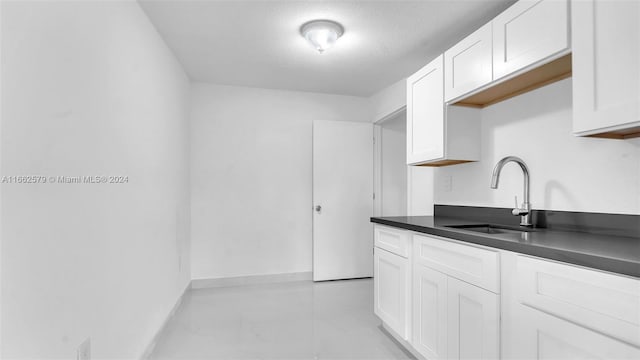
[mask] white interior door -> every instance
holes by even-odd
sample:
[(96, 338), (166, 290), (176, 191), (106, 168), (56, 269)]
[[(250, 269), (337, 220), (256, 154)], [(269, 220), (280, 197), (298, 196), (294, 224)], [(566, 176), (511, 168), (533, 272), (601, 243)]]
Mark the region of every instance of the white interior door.
[(313, 126), (313, 281), (369, 277), (373, 274), (373, 228), (370, 221), (373, 211), (373, 124), (363, 123), (332, 121), (315, 121)]

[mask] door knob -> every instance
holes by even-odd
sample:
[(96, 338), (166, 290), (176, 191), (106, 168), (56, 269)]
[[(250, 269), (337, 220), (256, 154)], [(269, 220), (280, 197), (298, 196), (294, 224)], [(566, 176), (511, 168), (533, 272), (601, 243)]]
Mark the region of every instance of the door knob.
[(322, 209), (320, 205), (316, 205), (315, 207), (315, 211), (319, 213), (321, 210)]

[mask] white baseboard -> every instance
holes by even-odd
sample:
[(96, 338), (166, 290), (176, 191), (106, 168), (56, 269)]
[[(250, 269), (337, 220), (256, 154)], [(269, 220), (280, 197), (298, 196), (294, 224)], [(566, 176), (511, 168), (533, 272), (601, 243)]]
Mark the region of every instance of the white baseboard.
[(169, 322), (174, 317), (177, 310), (180, 306), (188, 290), (193, 289), (218, 288), (221, 287), (240, 286), (271, 283), (278, 283), (298, 281), (308, 281), (312, 280), (312, 272), (301, 272), (297, 273), (272, 274), (223, 278), (203, 279), (194, 279), (186, 286), (181, 295), (176, 302), (167, 317), (152, 338), (149, 344), (145, 349), (143, 353), (140, 357), (141, 360), (149, 359), (155, 347), (160, 335), (164, 330)]
[(405, 353), (412, 356), (418, 360), (427, 360), (423, 356), (416, 351), (411, 345), (383, 322), (380, 327), (382, 331), (386, 333), (396, 342), (397, 342)]
[(271, 283), (277, 283), (299, 281), (308, 281), (312, 280), (312, 272), (299, 272), (297, 273), (269, 274), (265, 275), (258, 275), (222, 278), (215, 278), (193, 279), (191, 282), (191, 289), (200, 289), (226, 287), (251, 285)]
[(150, 342), (140, 357), (141, 360), (149, 359), (155, 347), (160, 335), (164, 330), (171, 319), (174, 317), (177, 310), (180, 306), (187, 292), (191, 287), (191, 282), (189, 282), (183, 291), (181, 295), (177, 300), (166, 318), (161, 325), (152, 338)]

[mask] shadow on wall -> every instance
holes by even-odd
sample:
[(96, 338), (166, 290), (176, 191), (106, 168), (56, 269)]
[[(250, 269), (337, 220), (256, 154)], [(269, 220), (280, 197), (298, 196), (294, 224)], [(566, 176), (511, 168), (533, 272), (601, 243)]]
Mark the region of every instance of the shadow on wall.
[[(564, 112), (572, 108), (571, 80), (565, 80), (559, 83), (537, 89), (527, 94), (515, 97), (482, 110), (482, 123), (481, 127), (482, 141), (482, 150), (481, 159), (492, 159), (494, 163), (485, 166), (492, 166), (503, 156), (517, 154), (522, 146), (526, 147), (533, 141), (540, 141), (531, 136), (531, 134), (523, 133), (514, 136), (510, 130), (515, 127), (522, 126), (529, 122), (534, 122), (551, 114)], [(556, 88), (568, 88), (568, 91), (555, 91)], [(504, 132), (509, 135), (505, 137), (499, 135)], [(512, 152), (505, 152), (505, 148), (510, 150)], [(549, 87), (555, 90), (549, 91)]]
[[(559, 82), (542, 87), (525, 94), (520, 95), (488, 107), (482, 110), (482, 120), (490, 119), (491, 128), (498, 128), (502, 126), (513, 126), (519, 123), (537, 119), (546, 115), (563, 111), (572, 108), (572, 93), (571, 89), (572, 83), (571, 79), (567, 79)], [(559, 89), (557, 91), (548, 89)]]
[(574, 196), (570, 190), (559, 182), (555, 180), (550, 180), (545, 183), (544, 190), (544, 202), (546, 209), (554, 209), (555, 203), (560, 198), (571, 208), (579, 209), (583, 207), (581, 203), (578, 198)]
[(621, 140), (601, 139), (574, 136), (572, 132), (572, 79), (566, 79), (483, 109), (481, 117), (481, 153), (479, 162), (439, 168), (436, 177), (436, 204), (513, 207), (515, 195), (522, 201), (522, 175), (517, 166), (505, 166), (498, 190), (490, 190), (489, 185), (492, 170), (498, 160), (505, 156), (512, 155), (518, 156), (526, 162), (531, 172), (531, 202), (534, 209), (635, 214), (640, 210), (640, 139)]
[[(478, 162), (437, 169), (436, 183), (437, 203), (473, 204), (483, 206), (499, 206), (495, 203), (500, 202), (502, 206), (513, 206), (513, 195), (522, 196), (521, 183), (522, 175), (517, 167), (507, 166), (504, 170), (503, 181), (498, 190), (491, 190), (489, 186), (493, 167), (500, 158), (510, 155), (521, 156), (531, 168), (532, 162), (541, 152), (535, 149), (543, 146), (547, 152), (554, 144), (541, 144), (539, 132), (533, 133), (541, 119), (552, 118), (563, 122), (563, 129), (571, 119), (564, 114), (570, 113), (572, 103), (571, 80), (565, 80), (487, 107), (481, 110), (481, 154)], [(508, 205), (497, 200), (510, 193)], [(446, 183), (454, 182), (453, 190), (449, 189)], [(536, 180), (539, 174), (534, 174), (532, 180)]]

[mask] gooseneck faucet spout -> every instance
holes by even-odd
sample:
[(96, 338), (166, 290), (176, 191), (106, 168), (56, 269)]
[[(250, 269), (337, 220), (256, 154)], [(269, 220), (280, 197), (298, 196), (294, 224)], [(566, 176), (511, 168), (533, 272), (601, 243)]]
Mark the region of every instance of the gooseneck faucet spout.
[(516, 216), (521, 216), (520, 226), (532, 226), (530, 219), (531, 206), (529, 202), (529, 183), (530, 177), (528, 168), (524, 161), (518, 157), (512, 156), (507, 156), (499, 161), (494, 168), (491, 181), (491, 189), (497, 189), (498, 187), (501, 170), (508, 162), (514, 162), (518, 164), (523, 171), (524, 179), (524, 201), (522, 206), (518, 207), (516, 196), (516, 208), (512, 209), (512, 214)]

